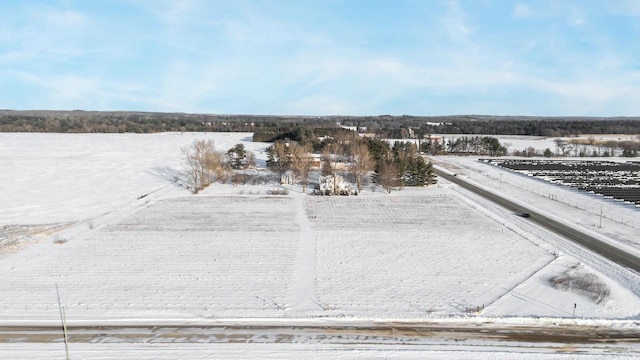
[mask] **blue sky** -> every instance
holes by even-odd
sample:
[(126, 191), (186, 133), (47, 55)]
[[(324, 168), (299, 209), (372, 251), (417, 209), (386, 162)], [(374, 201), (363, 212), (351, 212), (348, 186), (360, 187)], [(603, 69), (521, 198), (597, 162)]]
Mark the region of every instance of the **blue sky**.
[(410, 114), (417, 115), (473, 114), (538, 115), (640, 116), (640, 0), (521, 0), (272, 0), (268, 1), (162, 0), (70, 0), (30, 1), (0, 0), (0, 109), (121, 110), (233, 114), (348, 115)]

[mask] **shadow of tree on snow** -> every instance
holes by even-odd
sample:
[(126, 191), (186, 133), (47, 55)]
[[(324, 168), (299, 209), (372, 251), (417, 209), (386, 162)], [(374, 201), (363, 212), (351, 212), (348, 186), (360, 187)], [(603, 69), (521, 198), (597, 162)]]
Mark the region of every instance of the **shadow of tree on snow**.
[(178, 184), (178, 185), (189, 188), (191, 186), (190, 182), (191, 182), (186, 172), (181, 170), (178, 170), (168, 166), (157, 166), (150, 169), (149, 173), (162, 179), (170, 183)]

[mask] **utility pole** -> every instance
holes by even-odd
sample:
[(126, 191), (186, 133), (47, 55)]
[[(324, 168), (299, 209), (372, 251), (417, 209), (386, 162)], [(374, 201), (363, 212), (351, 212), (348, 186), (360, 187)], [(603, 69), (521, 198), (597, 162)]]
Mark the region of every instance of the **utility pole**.
[(600, 217), (599, 228), (602, 228), (602, 223), (603, 209), (603, 205), (601, 202), (601, 206)]
[(56, 287), (57, 299), (59, 307), (60, 314), (62, 325), (64, 341), (65, 346), (66, 360), (70, 360), (69, 353), (68, 344), (68, 340), (66, 324), (66, 318), (64, 310), (61, 304), (59, 291), (57, 283), (56, 282)]

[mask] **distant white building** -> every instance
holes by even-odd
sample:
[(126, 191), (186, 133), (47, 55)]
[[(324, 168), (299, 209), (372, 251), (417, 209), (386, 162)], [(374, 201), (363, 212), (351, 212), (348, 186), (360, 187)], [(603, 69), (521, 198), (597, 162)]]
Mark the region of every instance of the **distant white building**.
[[(336, 193), (341, 194), (345, 194), (350, 195), (355, 193), (354, 188), (350, 183), (344, 181), (343, 177), (339, 175), (334, 176), (331, 175), (327, 176), (320, 176), (319, 181), (319, 189), (322, 194), (334, 194), (334, 189)], [(334, 178), (335, 180), (335, 188), (334, 185)]]
[(282, 175), (281, 178), (280, 183), (283, 184), (292, 185), (295, 183), (295, 179), (293, 173), (290, 171), (288, 171)]

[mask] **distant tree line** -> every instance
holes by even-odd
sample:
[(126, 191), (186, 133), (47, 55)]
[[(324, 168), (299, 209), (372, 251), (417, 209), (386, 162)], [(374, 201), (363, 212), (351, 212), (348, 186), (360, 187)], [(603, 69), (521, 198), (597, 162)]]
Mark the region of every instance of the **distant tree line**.
[(640, 134), (640, 118), (548, 117), (504, 116), (478, 115), (428, 116), (391, 115), (369, 116), (290, 116), (268, 115), (228, 115), (142, 112), (54, 111), (22, 111), (0, 110), (0, 132), (29, 132), (120, 133), (124, 132), (145, 133), (174, 131), (213, 132), (254, 132), (256, 141), (272, 141), (287, 138), (299, 141), (304, 137), (311, 137), (310, 132), (315, 132), (315, 136), (322, 136), (321, 131), (335, 131), (337, 124), (357, 128), (359, 132), (375, 134), (379, 138), (407, 139), (412, 137), (411, 132), (422, 134), (473, 134), (496, 135), (529, 135), (553, 137), (586, 134)]
[[(447, 122), (425, 122), (423, 118), (408, 120), (402, 117), (377, 118), (369, 117), (356, 118), (350, 117), (340, 125), (354, 127), (358, 132), (370, 134), (378, 138), (391, 139), (420, 139), (429, 134), (503, 135), (522, 135), (552, 137), (566, 137), (574, 135), (593, 134), (640, 134), (640, 118), (620, 119), (616, 118), (608, 119), (573, 119), (555, 118), (551, 119), (541, 118), (515, 120), (509, 119), (491, 120), (447, 119)], [(300, 141), (306, 138), (312, 138), (320, 136), (319, 129), (323, 129), (326, 135), (332, 135), (336, 131), (333, 123), (329, 122), (323, 124), (322, 128), (315, 128), (310, 124), (279, 126), (272, 126), (262, 125), (256, 128), (254, 134), (254, 141), (273, 141), (286, 138)]]
[(382, 138), (404, 139), (412, 137), (409, 130), (424, 134), (519, 135), (554, 137), (563, 137), (572, 135), (591, 134), (635, 134), (640, 132), (640, 117), (614, 117), (606, 118), (584, 117), (536, 117), (514, 116), (470, 115), (421, 117), (404, 115), (398, 116), (383, 115), (376, 117), (351, 117), (342, 119), (341, 124), (358, 128), (363, 132), (375, 133)]
[(248, 124), (236, 122), (232, 123), (204, 121), (196, 119), (183, 117), (151, 117), (132, 115), (115, 115), (95, 117), (75, 117), (71, 118), (59, 117), (50, 118), (38, 116), (19, 116), (5, 115), (0, 117), (0, 132), (39, 132), (62, 133), (145, 133), (168, 132), (251, 132), (253, 127)]
[(423, 125), (423, 131), (430, 133), (457, 134), (511, 135), (523, 135), (553, 137), (563, 137), (572, 135), (591, 134), (634, 134), (640, 132), (640, 120), (571, 120), (556, 119), (552, 120), (531, 120), (515, 121), (511, 120), (495, 121), (458, 121), (435, 126), (436, 125)]
[(194, 114), (176, 113), (128, 112), (69, 111), (22, 111), (0, 110), (0, 132), (43, 132), (66, 133), (126, 133), (185, 132), (261, 132), (269, 131), (279, 133), (286, 129), (293, 129), (302, 125), (318, 127), (337, 127), (335, 121), (329, 121), (323, 118), (310, 117), (306, 118), (279, 116)]

